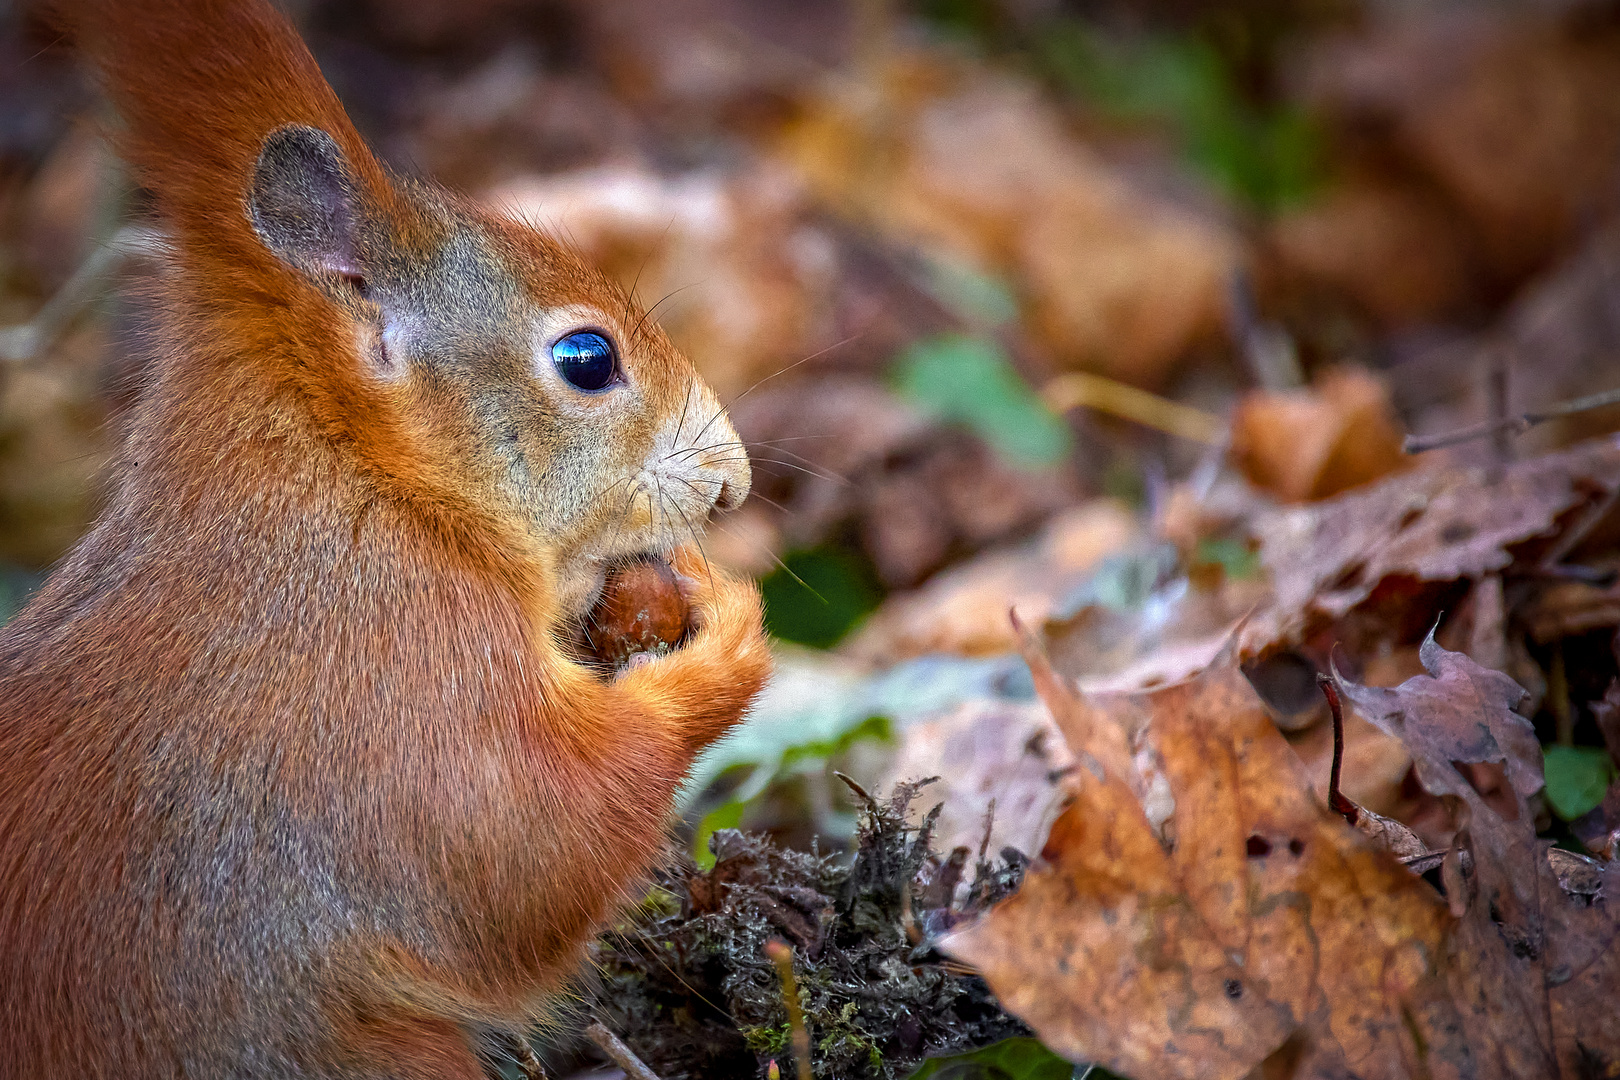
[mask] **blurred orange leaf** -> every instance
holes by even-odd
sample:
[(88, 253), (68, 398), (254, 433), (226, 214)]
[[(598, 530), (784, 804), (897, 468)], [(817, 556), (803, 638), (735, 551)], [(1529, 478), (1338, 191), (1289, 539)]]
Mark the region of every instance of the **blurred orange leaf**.
[(1347, 367), (1330, 372), (1312, 389), (1253, 392), (1241, 402), (1232, 421), (1232, 457), (1250, 482), (1287, 503), (1326, 498), (1407, 467), (1387, 387), (1371, 373)]

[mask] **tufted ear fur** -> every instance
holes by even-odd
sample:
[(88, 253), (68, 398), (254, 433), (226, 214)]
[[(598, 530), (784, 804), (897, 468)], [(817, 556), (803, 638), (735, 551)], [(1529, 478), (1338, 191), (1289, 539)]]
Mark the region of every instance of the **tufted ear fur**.
[(272, 132), (264, 142), (254, 169), (248, 198), (251, 221), (260, 239), (283, 262), (306, 271), (329, 271), (353, 278), (362, 277), (358, 248), (362, 204), (357, 183), (337, 142), (325, 130), (291, 123)]

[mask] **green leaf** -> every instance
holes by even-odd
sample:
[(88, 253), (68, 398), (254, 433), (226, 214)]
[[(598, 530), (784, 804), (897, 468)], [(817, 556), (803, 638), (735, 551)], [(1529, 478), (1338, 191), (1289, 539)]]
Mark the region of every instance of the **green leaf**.
[(899, 357), (894, 374), (897, 393), (920, 408), (969, 427), (1012, 462), (1036, 466), (1055, 464), (1071, 453), (1072, 435), (1066, 424), (1051, 412), (1012, 366), (1002, 348), (992, 342), (960, 335), (948, 335), (913, 344)]
[(1233, 538), (1212, 537), (1199, 540), (1194, 550), (1192, 561), (1196, 563), (1213, 563), (1221, 566), (1227, 578), (1235, 580), (1245, 580), (1258, 577), (1261, 567), (1259, 554), (1244, 541)]
[(767, 629), (777, 638), (817, 648), (831, 648), (882, 601), (882, 592), (869, 569), (856, 558), (833, 547), (788, 553), (782, 560), (783, 566), (760, 582), (765, 605)]
[(1095, 1066), (1075, 1065), (1053, 1053), (1034, 1038), (1011, 1038), (967, 1053), (927, 1060), (911, 1075), (910, 1080), (1069, 1080), (1086, 1076), (1090, 1080), (1105, 1080), (1112, 1075)]
[(709, 812), (699, 821), (692, 844), (692, 855), (699, 868), (705, 872), (713, 868), (716, 858), (710, 847), (710, 840), (714, 833), (722, 829), (736, 828), (740, 823), (747, 804), (743, 801), (735, 798), (722, 804)]
[(1290, 105), (1257, 103), (1242, 91), (1230, 61), (1206, 38), (1190, 33), (1154, 33), (1132, 36), (1109, 35), (1077, 19), (1058, 19), (1034, 43), (1038, 63), (1059, 86), (1120, 122), (1160, 126), (1176, 139), (1182, 157), (1228, 193), (1260, 209), (1273, 210), (1303, 201), (1319, 184), (1323, 151), (1320, 127), (1308, 113)]
[(1592, 747), (1555, 746), (1544, 747), (1545, 785), (1547, 800), (1554, 812), (1563, 820), (1572, 820), (1590, 811), (1602, 801), (1606, 791), (1615, 774), (1615, 765), (1606, 750)]

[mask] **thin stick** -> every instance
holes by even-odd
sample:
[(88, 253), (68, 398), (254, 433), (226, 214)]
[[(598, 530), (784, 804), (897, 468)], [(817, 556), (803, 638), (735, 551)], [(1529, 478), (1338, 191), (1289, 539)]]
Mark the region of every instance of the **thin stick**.
[[(1490, 419), (1498, 424), (1509, 416), (1509, 358), (1505, 349), (1498, 347), (1491, 350), (1487, 384)], [(1499, 482), (1506, 467), (1513, 457), (1512, 434), (1505, 428), (1499, 428), (1492, 436), (1493, 459), (1490, 482), (1494, 484)]]
[(1328, 800), (1330, 808), (1339, 813), (1354, 827), (1360, 816), (1359, 806), (1341, 794), (1340, 783), (1344, 746), (1342, 707), (1337, 687), (1332, 677), (1321, 673), (1316, 676), (1318, 684), (1328, 702), (1332, 716), (1334, 745), (1330, 774)]
[(798, 1080), (814, 1080), (810, 1064), (811, 1043), (798, 998), (796, 979), (792, 968), (793, 950), (789, 944), (778, 938), (774, 938), (765, 944), (765, 951), (777, 968), (782, 986), (783, 995), (789, 1018), (792, 1044)]
[(1413, 454), (1493, 436), (1505, 431), (1509, 436), (1518, 436), (1535, 426), (1551, 420), (1620, 404), (1620, 388), (1585, 396), (1551, 406), (1542, 410), (1475, 424), (1450, 432), (1427, 436), (1408, 436), (1402, 446), (1406, 453)]
[(585, 1029), (586, 1036), (594, 1043), (617, 1065), (625, 1072), (627, 1080), (659, 1080), (658, 1076), (643, 1063), (626, 1044), (600, 1022), (594, 1022)]
[(547, 1074), (526, 1037), (513, 1035), (508, 1035), (509, 1050), (525, 1080), (548, 1080)]
[(1069, 372), (1052, 378), (1041, 390), (1040, 396), (1051, 410), (1060, 414), (1082, 406), (1135, 422), (1188, 440), (1209, 445), (1219, 445), (1226, 441), (1228, 424), (1219, 417), (1127, 384), (1092, 373)]
[(105, 243), (93, 249), (68, 280), (40, 309), (29, 322), (0, 328), (0, 361), (20, 363), (38, 359), (68, 330), (79, 315), (105, 293), (108, 280), (129, 258), (155, 254), (162, 250), (164, 235), (156, 230), (139, 226), (126, 226)]

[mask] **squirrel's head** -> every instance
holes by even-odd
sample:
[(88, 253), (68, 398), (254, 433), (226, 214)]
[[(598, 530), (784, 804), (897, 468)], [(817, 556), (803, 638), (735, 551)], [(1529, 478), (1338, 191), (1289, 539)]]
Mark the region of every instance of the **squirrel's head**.
[(415, 489), (467, 503), (518, 527), (555, 568), (559, 610), (579, 615), (595, 596), (609, 563), (639, 554), (666, 551), (700, 536), (711, 510), (740, 506), (752, 482), (746, 451), (709, 387), (652, 321), (621, 290), (561, 242), (528, 225), (486, 214), (446, 194), (415, 183), (362, 183), (333, 138), (317, 128), (290, 124), (268, 135), (253, 173), (246, 206), (253, 228), (270, 252), (333, 302), (352, 342), (352, 385), (376, 426), (388, 428), (390, 452), (371, 454), (373, 468), (407, 475)]

